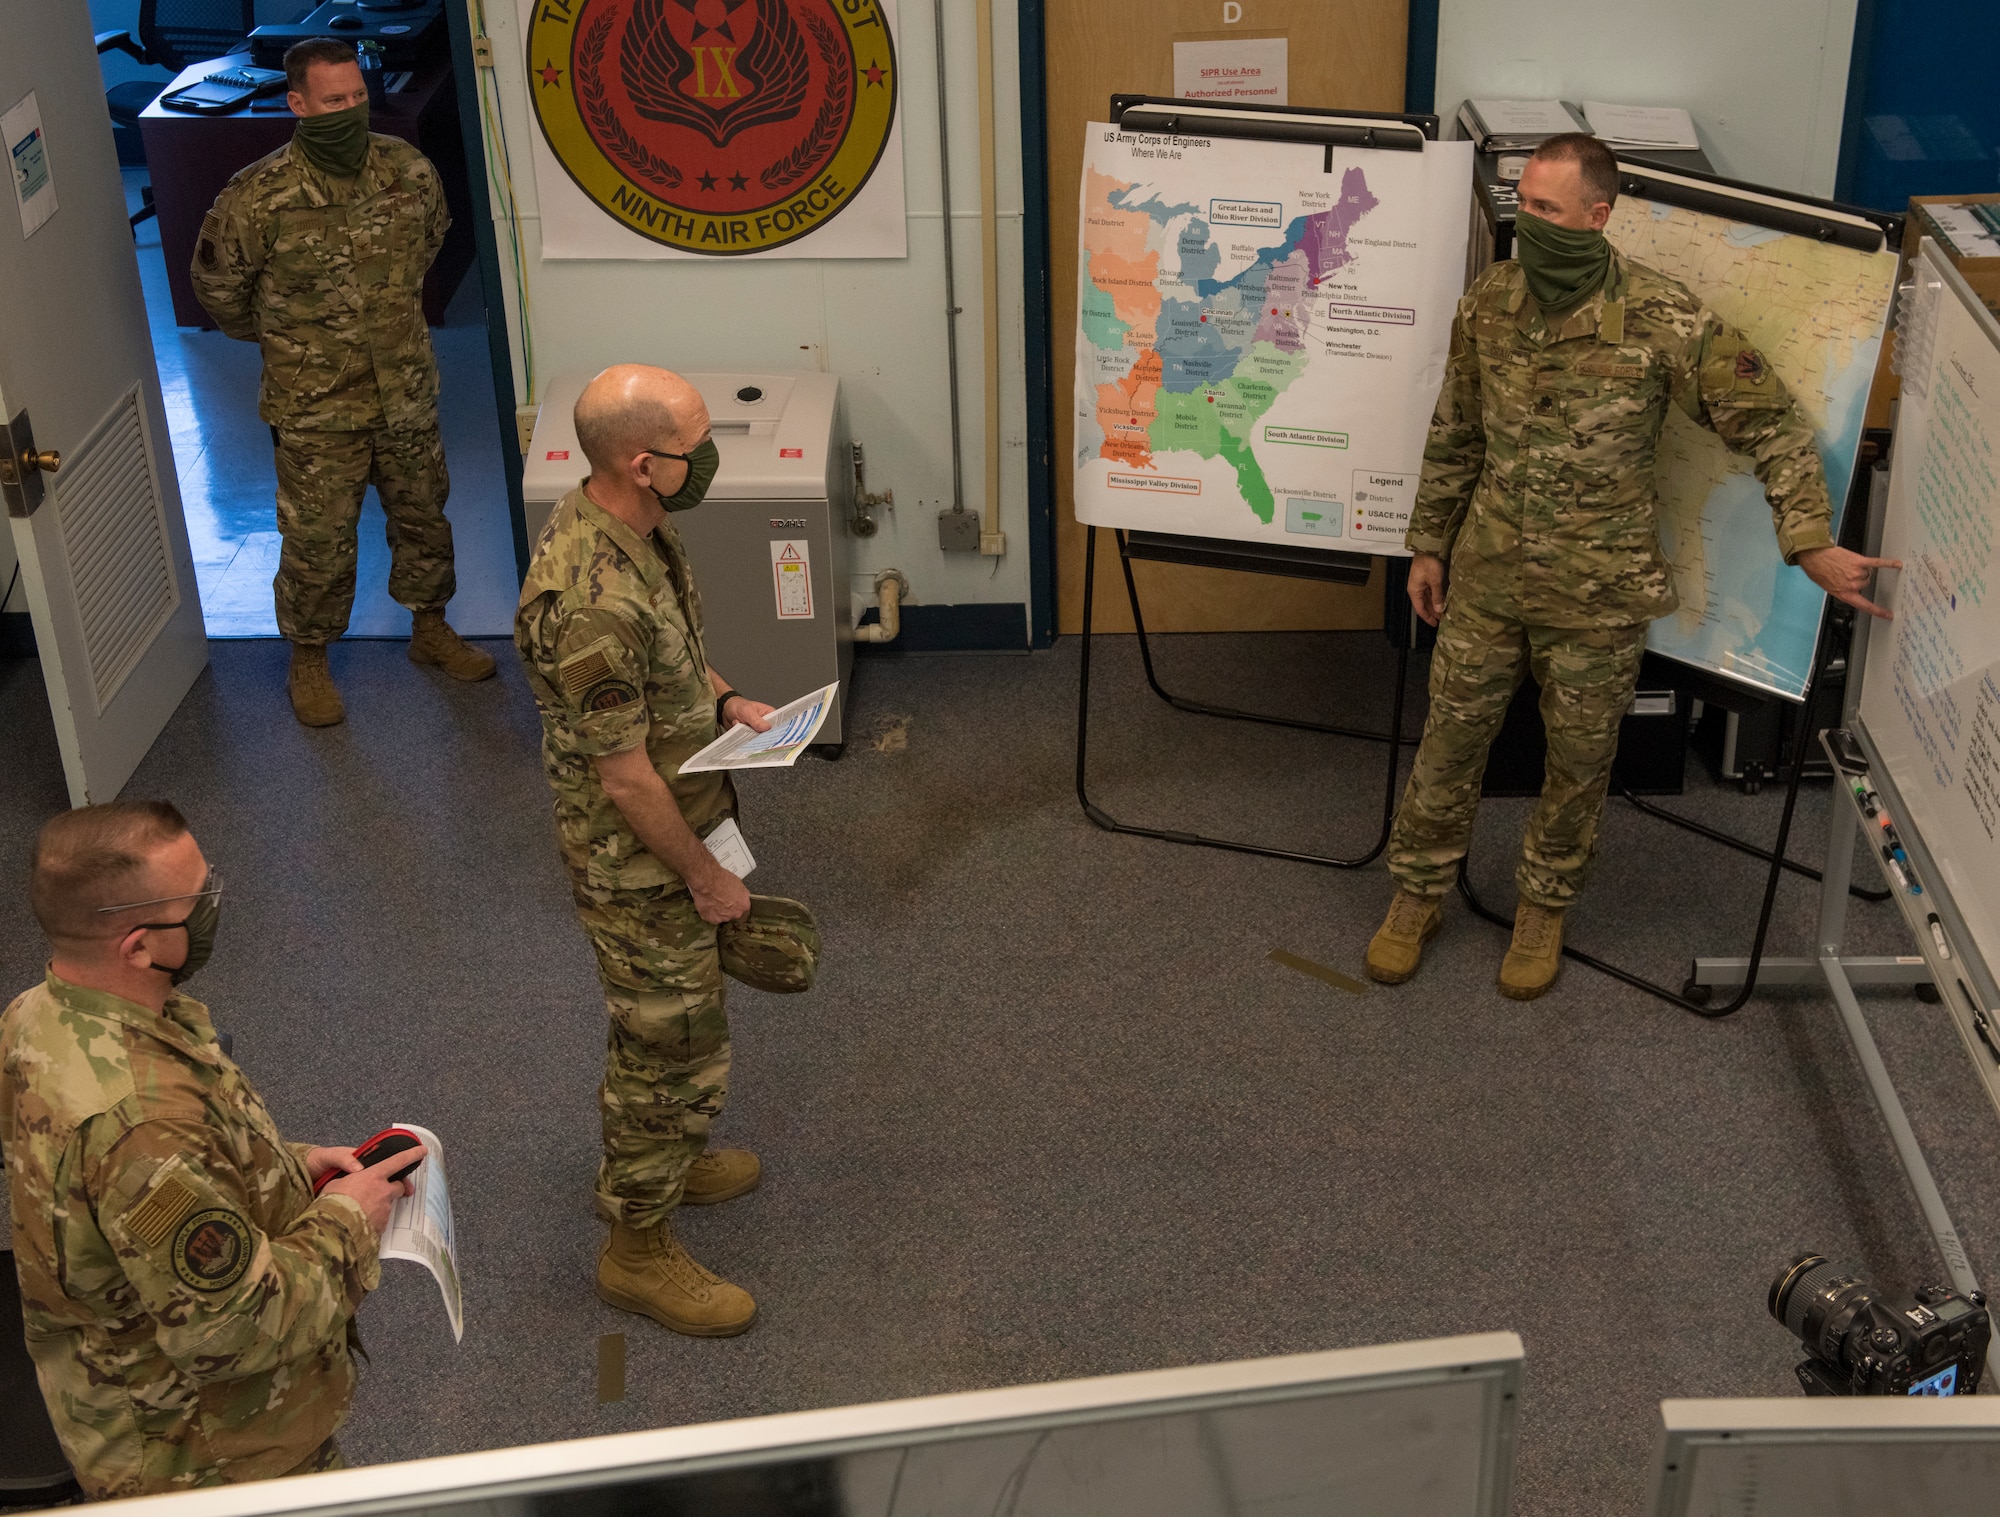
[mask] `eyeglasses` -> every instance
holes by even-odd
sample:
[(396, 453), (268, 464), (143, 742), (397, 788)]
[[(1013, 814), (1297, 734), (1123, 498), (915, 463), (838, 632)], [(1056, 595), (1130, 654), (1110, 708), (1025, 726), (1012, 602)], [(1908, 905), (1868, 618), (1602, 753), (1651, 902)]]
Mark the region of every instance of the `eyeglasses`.
[(664, 450), (650, 449), (643, 450), (651, 456), (660, 457), (682, 462), (692, 467), (692, 460), (691, 455), (668, 452)]
[[(203, 888), (195, 892), (148, 899), (97, 908), (96, 914), (109, 914), (186, 899), (195, 900), (210, 898), (218, 901), (222, 891), (222, 879), (217, 871), (210, 869), (205, 877)], [(159, 930), (186, 925), (183, 920), (169, 923), (136, 923), (134, 927)]]

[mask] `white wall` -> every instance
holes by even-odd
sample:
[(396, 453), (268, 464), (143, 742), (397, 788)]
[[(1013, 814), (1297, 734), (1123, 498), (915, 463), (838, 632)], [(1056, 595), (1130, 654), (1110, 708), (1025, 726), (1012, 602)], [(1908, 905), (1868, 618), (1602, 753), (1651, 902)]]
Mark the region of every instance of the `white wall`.
[[(878, 512), (879, 534), (851, 540), (855, 593), (867, 593), (877, 567), (902, 568), (919, 604), (1029, 601), (1018, 49), (1013, 0), (994, 2), (1001, 322), (1002, 523), (1008, 550), (1000, 559), (938, 550), (936, 512), (950, 504), (951, 471), (936, 103), (934, 0), (898, 0), (898, 37), (909, 254), (900, 260), (542, 261), (527, 108), (519, 23), (508, 0), (485, 0), (527, 262), (537, 376), (636, 359), (679, 369), (817, 367), (842, 376), (853, 434), (865, 447), (869, 489), (894, 489), (896, 508)], [(942, 0), (949, 64), (952, 166), (966, 508), (977, 512), (985, 494), (978, 139), (973, 0)], [(511, 322), (516, 321), (504, 210), (496, 199), (496, 219)], [(515, 332), (517, 393), (526, 394)]]
[(1691, 111), (1710, 159), (1722, 175), (1823, 197), (1832, 194), (1857, 0), (1440, 0), (1436, 102), (1448, 119), (1466, 97), (1598, 99), (1621, 103), (1682, 105)]

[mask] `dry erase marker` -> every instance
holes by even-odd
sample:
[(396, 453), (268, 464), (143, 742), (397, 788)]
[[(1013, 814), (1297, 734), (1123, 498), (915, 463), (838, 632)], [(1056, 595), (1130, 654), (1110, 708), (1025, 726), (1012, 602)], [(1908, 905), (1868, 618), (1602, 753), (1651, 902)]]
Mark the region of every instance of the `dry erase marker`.
[(1908, 890), (1911, 882), (1908, 876), (1889, 850), (1885, 848), (1883, 854), (1886, 868), (1899, 886)]
[(1927, 923), (1940, 955), (1944, 960), (1950, 960), (1952, 956), (1947, 940), (1943, 932), (1940, 919), (1935, 913), (1927, 914)]
[(1983, 1012), (1975, 1008), (1973, 1012), (1973, 1023), (1976, 1034), (1985, 1045), (1998, 1063), (2000, 1063), (2000, 1046), (1996, 1046), (1989, 1023)]

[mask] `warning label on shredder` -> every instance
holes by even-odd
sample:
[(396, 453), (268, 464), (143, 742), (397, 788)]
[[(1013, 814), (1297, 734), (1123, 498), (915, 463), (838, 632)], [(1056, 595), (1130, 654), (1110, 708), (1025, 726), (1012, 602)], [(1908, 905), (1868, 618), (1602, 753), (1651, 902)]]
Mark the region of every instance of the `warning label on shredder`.
[(779, 619), (810, 619), (814, 616), (810, 580), (809, 543), (805, 540), (771, 540), (771, 552), (775, 585), (776, 613)]

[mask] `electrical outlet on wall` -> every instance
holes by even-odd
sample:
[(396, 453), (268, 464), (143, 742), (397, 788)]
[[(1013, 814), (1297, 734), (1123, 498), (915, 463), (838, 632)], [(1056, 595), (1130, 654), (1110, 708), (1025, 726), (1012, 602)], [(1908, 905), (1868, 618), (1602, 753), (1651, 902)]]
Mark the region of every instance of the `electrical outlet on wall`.
[(981, 544), (981, 531), (980, 516), (965, 510), (946, 509), (938, 513), (939, 547), (944, 552), (978, 552)]
[(529, 405), (516, 407), (516, 422), (520, 453), (525, 457), (530, 451), (532, 443), (532, 434), (540, 409), (538, 405)]

